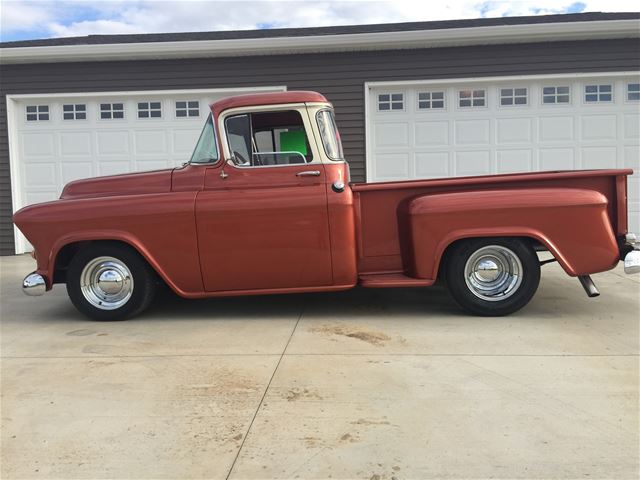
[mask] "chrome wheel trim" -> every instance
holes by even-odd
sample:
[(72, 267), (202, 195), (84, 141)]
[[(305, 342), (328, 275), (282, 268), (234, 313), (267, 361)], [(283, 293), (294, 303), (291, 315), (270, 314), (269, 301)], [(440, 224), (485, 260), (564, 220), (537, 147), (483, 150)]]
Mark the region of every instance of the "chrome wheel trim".
[(479, 249), (470, 256), (465, 265), (464, 272), (466, 285), (475, 296), (483, 300), (493, 302), (502, 301), (514, 295), (522, 284), (523, 276), (523, 269), (521, 261), (513, 251), (500, 245), (489, 245)]
[(86, 264), (81, 273), (80, 278), (80, 283), (81, 291), (85, 299), (93, 306), (102, 310), (114, 310), (121, 307), (127, 303), (132, 296), (134, 285), (133, 277), (128, 267), (121, 261), (113, 257), (105, 256), (101, 256), (93, 259)]

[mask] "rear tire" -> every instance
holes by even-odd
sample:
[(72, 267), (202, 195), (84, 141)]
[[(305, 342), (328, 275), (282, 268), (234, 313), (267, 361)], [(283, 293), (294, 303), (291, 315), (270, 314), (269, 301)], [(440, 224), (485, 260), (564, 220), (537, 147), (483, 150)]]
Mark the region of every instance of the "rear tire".
[(155, 273), (143, 258), (133, 249), (125, 245), (104, 243), (91, 245), (79, 251), (70, 262), (67, 274), (67, 292), (74, 306), (83, 314), (95, 320), (104, 321), (124, 320), (139, 314), (148, 307), (154, 297), (156, 286), (156, 278)]
[(532, 246), (527, 242), (517, 238), (479, 238), (462, 241), (453, 246), (447, 257), (444, 271), (447, 288), (454, 300), (465, 310), (475, 315), (484, 316), (504, 316), (518, 311), (530, 301), (538, 288), (540, 277), (540, 266), (538, 258)]

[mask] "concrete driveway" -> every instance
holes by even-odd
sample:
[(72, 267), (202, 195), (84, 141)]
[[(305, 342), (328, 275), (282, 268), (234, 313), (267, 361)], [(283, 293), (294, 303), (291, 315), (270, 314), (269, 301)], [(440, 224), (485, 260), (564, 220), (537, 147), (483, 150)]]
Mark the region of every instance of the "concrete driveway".
[(639, 473), (639, 330), (640, 276), (624, 276), (620, 269), (593, 277), (603, 296), (589, 300), (576, 280), (566, 277), (556, 264), (545, 266), (540, 290), (528, 308), (508, 318), (477, 318), (461, 315), (442, 289), (358, 290), (343, 293), (186, 301), (167, 293), (144, 316), (127, 322), (103, 323), (88, 321), (74, 310), (62, 285), (43, 297), (29, 298), (20, 293), (20, 279), (34, 267), (30, 257), (1, 258), (2, 436), (2, 478), (118, 478), (162, 479), (355, 478), (375, 480), (413, 478), (577, 478), (636, 479)]

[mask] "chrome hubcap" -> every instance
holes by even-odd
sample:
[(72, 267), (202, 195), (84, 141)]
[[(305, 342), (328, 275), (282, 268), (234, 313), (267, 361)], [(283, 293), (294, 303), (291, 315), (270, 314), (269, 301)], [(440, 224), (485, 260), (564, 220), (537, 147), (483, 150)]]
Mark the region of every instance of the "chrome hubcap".
[(132, 295), (134, 286), (133, 279), (130, 271), (126, 265), (118, 259), (104, 256), (96, 258), (87, 263), (81, 274), (80, 282), (81, 290), (85, 299), (91, 304), (96, 307), (103, 310), (114, 310), (126, 304)]
[(518, 256), (508, 248), (497, 245), (491, 245), (481, 248), (473, 253), (466, 263), (464, 271), (466, 285), (475, 296), (487, 301), (500, 301), (510, 297), (518, 290), (522, 282), (523, 268)]

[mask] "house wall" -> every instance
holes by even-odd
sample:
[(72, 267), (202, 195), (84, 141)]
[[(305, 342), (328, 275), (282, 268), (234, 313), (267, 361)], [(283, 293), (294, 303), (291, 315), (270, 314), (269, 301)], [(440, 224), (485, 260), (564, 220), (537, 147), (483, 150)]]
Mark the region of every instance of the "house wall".
[(6, 105), (6, 94), (64, 93), (69, 92), (132, 91), (199, 88), (246, 87), (272, 85), (286, 85), (289, 90), (313, 90), (321, 92), (335, 105), (338, 124), (354, 181), (365, 181), (365, 145), (364, 82), (406, 80), (578, 72), (640, 71), (637, 39), (624, 39), (481, 46), (385, 51), (377, 51), (196, 59), (3, 65), (0, 77), (0, 253), (7, 256), (14, 253), (14, 237), (11, 219), (12, 214)]

